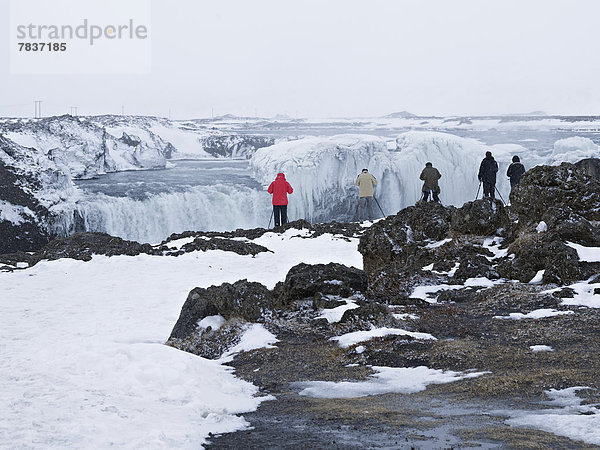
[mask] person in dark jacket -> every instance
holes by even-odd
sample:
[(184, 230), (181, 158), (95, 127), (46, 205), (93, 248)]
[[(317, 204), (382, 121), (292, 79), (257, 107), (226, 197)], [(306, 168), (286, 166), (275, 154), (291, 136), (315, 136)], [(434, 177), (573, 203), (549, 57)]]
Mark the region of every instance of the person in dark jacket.
[(498, 170), (498, 165), (493, 157), (490, 151), (486, 152), (486, 157), (482, 160), (479, 171), (478, 176), (480, 183), (483, 182), (483, 191), (485, 197), (495, 198), (495, 192), (496, 174)]
[(293, 194), (293, 189), (288, 181), (287, 183), (284, 173), (278, 173), (275, 180), (268, 186), (268, 192), (273, 195), (272, 201), (275, 227), (286, 224), (288, 222), (287, 213), (287, 209), (288, 201), (287, 194)]
[(521, 176), (525, 173), (525, 169), (522, 163), (520, 163), (520, 158), (516, 155), (512, 157), (512, 162), (508, 168), (507, 175), (510, 179), (511, 190), (515, 186), (519, 184)]
[(421, 173), (420, 178), (424, 183), (422, 188), (423, 196), (423, 201), (427, 203), (429, 196), (430, 192), (432, 195), (432, 200), (435, 202), (439, 202), (439, 196), (440, 190), (439, 186), (438, 181), (441, 177), (441, 175), (437, 169), (433, 167), (431, 162), (427, 162), (425, 167)]

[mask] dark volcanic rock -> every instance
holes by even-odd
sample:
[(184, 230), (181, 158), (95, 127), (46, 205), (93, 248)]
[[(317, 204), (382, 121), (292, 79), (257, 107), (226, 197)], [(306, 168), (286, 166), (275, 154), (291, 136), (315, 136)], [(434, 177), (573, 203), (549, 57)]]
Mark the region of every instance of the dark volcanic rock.
[(547, 209), (541, 219), (547, 224), (548, 229), (554, 232), (564, 240), (578, 243), (587, 246), (600, 246), (600, 227), (593, 222), (576, 213), (567, 205), (552, 207)]
[(581, 170), (588, 175), (600, 181), (600, 158), (586, 158), (575, 163), (575, 166)]
[(238, 159), (249, 159), (257, 149), (273, 145), (276, 142), (274, 138), (266, 136), (233, 134), (224, 134), (222, 135), (211, 135), (201, 138), (202, 148), (207, 152), (217, 157), (222, 157)]
[[(3, 159), (10, 160), (20, 160), (23, 156), (23, 148), (0, 135), (0, 200), (25, 209), (33, 214), (22, 214), (18, 224), (7, 220), (0, 220), (0, 254), (21, 251), (36, 251), (49, 242), (53, 237), (41, 223), (50, 214), (31, 193), (40, 188), (39, 174), (25, 172), (4, 162)], [(42, 176), (51, 177), (55, 175), (49, 171)]]
[(49, 242), (51, 238), (49, 234), (43, 229), (39, 225), (35, 220), (26, 220), (19, 224), (14, 224), (9, 221), (0, 221), (0, 254), (11, 253), (22, 251), (33, 251), (37, 250)]
[(450, 227), (452, 210), (434, 202), (422, 202), (414, 206), (406, 208), (396, 214), (376, 223), (363, 234), (358, 247), (359, 252), (363, 255), (364, 269), (369, 274), (378, 272), (385, 267), (405, 267), (409, 258), (413, 255), (425, 244), (427, 240), (438, 241), (447, 237)]
[(529, 282), (539, 270), (545, 270), (543, 277), (543, 282), (550, 283), (565, 284), (587, 278), (586, 273), (580, 266), (577, 251), (563, 243), (555, 233), (540, 233), (538, 234), (525, 234), (518, 238), (509, 248), (509, 253), (514, 253), (514, 258), (505, 260), (499, 264), (497, 269), (499, 274), (504, 277), (518, 280), (522, 282)]
[(110, 256), (121, 255), (135, 256), (141, 253), (152, 253), (152, 248), (150, 244), (141, 244), (137, 242), (124, 240), (118, 237), (112, 236), (105, 233), (86, 232), (84, 233), (76, 233), (68, 237), (55, 239), (47, 245), (39, 252), (32, 256), (31, 261), (32, 264), (44, 259), (53, 260), (64, 258), (69, 258), (87, 261), (91, 260), (93, 254)]
[(568, 163), (563, 163), (559, 166), (538, 166), (531, 169), (524, 174), (519, 185), (512, 190), (510, 195), (511, 203), (511, 208), (519, 217), (519, 222), (523, 225), (535, 225), (544, 219), (544, 215), (552, 208), (560, 208), (569, 207), (572, 213), (591, 221), (600, 221), (600, 181), (594, 179), (580, 170), (575, 165)]
[(358, 269), (335, 263), (311, 265), (302, 263), (291, 268), (286, 277), (285, 281), (277, 284), (275, 291), (283, 303), (287, 304), (292, 301), (307, 298), (312, 298), (315, 294), (319, 293), (323, 295), (336, 295), (344, 297), (348, 297), (358, 292), (365, 292), (367, 288), (367, 277), (366, 273)]
[(225, 283), (220, 286), (212, 286), (206, 289), (196, 288), (192, 290), (183, 306), (180, 316), (173, 330), (169, 339), (189, 339), (196, 331), (198, 321), (208, 316), (220, 315), (227, 319), (238, 317), (251, 322), (264, 321), (268, 315), (267, 312), (275, 307), (273, 294), (263, 284), (241, 280), (233, 284)]
[(197, 237), (193, 242), (185, 244), (179, 250), (173, 251), (168, 251), (168, 245), (162, 246), (157, 249), (165, 252), (164, 254), (168, 256), (177, 256), (194, 251), (220, 250), (233, 252), (242, 255), (255, 255), (262, 252), (269, 252), (270, 250), (263, 246), (250, 242), (246, 242), (229, 239), (217, 238), (204, 239), (201, 237)]
[(484, 198), (471, 202), (467, 202), (461, 207), (453, 211), (451, 227), (453, 231), (463, 234), (468, 234), (483, 235), (487, 236), (491, 235), (502, 234), (501, 231), (509, 229), (510, 219), (501, 201), (497, 199)]

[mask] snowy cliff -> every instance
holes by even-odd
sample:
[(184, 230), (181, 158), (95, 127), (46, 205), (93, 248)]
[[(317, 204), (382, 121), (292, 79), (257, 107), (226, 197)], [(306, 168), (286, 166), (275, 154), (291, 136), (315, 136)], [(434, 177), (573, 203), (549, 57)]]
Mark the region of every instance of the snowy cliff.
[(105, 173), (126, 170), (154, 168), (164, 168), (172, 150), (172, 145), (153, 135), (143, 139), (133, 134), (122, 133), (118, 135), (113, 135), (91, 121), (66, 115), (36, 120), (23, 120), (1, 125), (0, 131), (5, 137), (20, 145), (34, 150), (40, 158), (45, 157), (56, 164), (75, 178), (89, 178)]

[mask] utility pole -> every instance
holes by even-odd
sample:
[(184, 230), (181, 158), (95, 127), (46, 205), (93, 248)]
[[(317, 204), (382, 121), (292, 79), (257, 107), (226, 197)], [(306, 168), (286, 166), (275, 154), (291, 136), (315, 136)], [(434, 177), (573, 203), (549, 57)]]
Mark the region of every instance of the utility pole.
[(70, 115), (76, 117), (78, 115), (77, 112), (78, 107), (74, 106), (71, 106), (70, 108), (71, 112)]
[(124, 115), (124, 105), (121, 105), (121, 115)]
[(34, 118), (40, 118), (42, 117), (41, 110), (41, 105), (42, 101), (41, 100), (37, 100), (35, 101), (34, 102)]

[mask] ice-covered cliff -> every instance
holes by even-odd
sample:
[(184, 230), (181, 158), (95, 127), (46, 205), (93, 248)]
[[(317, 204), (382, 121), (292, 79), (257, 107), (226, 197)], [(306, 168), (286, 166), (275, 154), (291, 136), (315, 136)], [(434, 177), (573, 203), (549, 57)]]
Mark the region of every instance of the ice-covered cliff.
[(585, 137), (575, 136), (556, 141), (553, 148), (552, 155), (552, 164), (559, 164), (562, 162), (568, 162), (575, 163), (583, 159), (592, 158), (600, 158), (600, 147), (590, 139)]
[(111, 134), (104, 128), (89, 120), (66, 115), (35, 120), (22, 120), (1, 124), (0, 131), (5, 137), (20, 145), (34, 150), (40, 158), (47, 158), (75, 178), (89, 178), (105, 173), (126, 170), (156, 168), (164, 168), (173, 149), (171, 144), (154, 135), (147, 135), (144, 139), (132, 133)]
[[(296, 191), (290, 198), (288, 210), (290, 218), (305, 218), (313, 221), (354, 219), (357, 205), (354, 182), (358, 173), (364, 168), (371, 167), (371, 172), (382, 181), (378, 191), (385, 190), (385, 183), (390, 176), (390, 160), (385, 141), (375, 136), (363, 135), (339, 135), (330, 137), (314, 137), (281, 143), (258, 150), (250, 160), (254, 175), (261, 184), (268, 185), (278, 172), (283, 172)], [(387, 168), (387, 177), (383, 175)]]
[(341, 135), (309, 138), (277, 144), (257, 151), (251, 160), (256, 179), (265, 185), (271, 182), (276, 173), (283, 172), (296, 191), (290, 198), (289, 211), (292, 218), (306, 218), (313, 221), (335, 220), (350, 220), (356, 218), (357, 204), (357, 189), (354, 184), (356, 177), (363, 168), (367, 168), (378, 180), (375, 196), (386, 214), (392, 214), (420, 199), (422, 183), (418, 178), (426, 162), (431, 162), (443, 174), (440, 181), (441, 199), (445, 204), (461, 205), (466, 201), (474, 199), (478, 188), (477, 175), (480, 163), (486, 151), (492, 151), (500, 166), (497, 178), (497, 187), (504, 197), (508, 199), (509, 187), (505, 173), (513, 154), (520, 155), (527, 167), (538, 163), (538, 158), (529, 157), (525, 148), (517, 145), (509, 146), (487, 146), (478, 141), (445, 133), (411, 131), (399, 135), (396, 140), (396, 148), (389, 149), (384, 139), (369, 135)]

